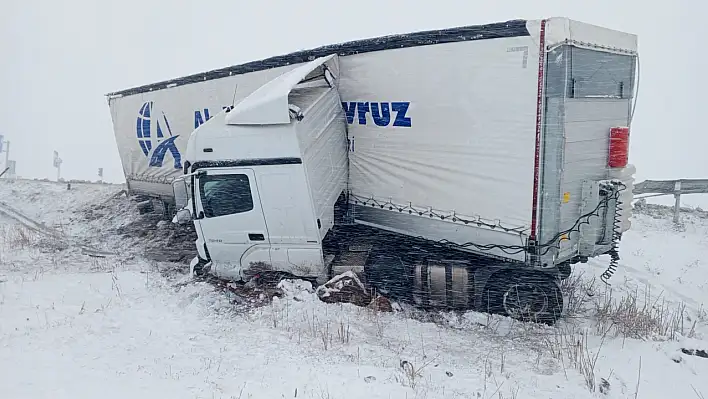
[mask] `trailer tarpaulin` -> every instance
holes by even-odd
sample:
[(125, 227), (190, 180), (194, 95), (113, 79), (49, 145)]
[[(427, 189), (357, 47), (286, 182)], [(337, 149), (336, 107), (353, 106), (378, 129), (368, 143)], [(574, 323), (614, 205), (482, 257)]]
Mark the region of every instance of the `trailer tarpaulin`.
[(340, 88), (349, 125), (350, 153), (350, 186), (355, 200), (385, 208), (416, 208), (427, 216), (456, 215), (462, 219), (482, 220), (491, 224), (522, 230), (530, 227), (533, 185), (538, 59), (537, 47), (529, 36), (503, 39), (453, 43), (361, 55), (343, 62)]

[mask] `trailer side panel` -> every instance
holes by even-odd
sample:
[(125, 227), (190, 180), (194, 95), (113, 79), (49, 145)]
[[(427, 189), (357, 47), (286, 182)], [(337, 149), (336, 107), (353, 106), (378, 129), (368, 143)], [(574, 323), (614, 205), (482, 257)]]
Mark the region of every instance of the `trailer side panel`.
[[(457, 242), (524, 244), (531, 225), (535, 148), (536, 105), (538, 78), (538, 46), (527, 36), (394, 50), (343, 59), (341, 89), (349, 126), (350, 154), (350, 186), (355, 204), (405, 216), (377, 216), (371, 211), (360, 210), (357, 217), (370, 224), (416, 236), (425, 231), (431, 239), (455, 236)], [(443, 230), (437, 233), (430, 231), (430, 219), (435, 219)]]

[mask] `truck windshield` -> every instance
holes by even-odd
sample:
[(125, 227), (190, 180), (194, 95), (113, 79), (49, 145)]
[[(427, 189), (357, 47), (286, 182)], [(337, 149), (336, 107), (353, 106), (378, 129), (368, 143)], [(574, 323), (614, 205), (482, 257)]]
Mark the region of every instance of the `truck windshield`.
[(248, 212), (254, 208), (252, 193), (248, 176), (244, 174), (230, 174), (228, 175), (208, 175), (199, 179), (199, 188), (202, 205), (205, 217), (210, 218), (233, 214)]

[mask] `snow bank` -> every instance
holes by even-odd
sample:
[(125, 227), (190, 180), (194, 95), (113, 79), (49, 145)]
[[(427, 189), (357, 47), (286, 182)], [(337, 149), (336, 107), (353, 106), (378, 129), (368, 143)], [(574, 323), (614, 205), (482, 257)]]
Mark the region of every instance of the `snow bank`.
[[(170, 262), (154, 263), (134, 249), (141, 242), (157, 242), (172, 231), (164, 226), (135, 237), (142, 220), (126, 198), (111, 199), (112, 189), (71, 186), (84, 191), (91, 200), (36, 183), (0, 183), (0, 193), (6, 201), (12, 193), (12, 206), (51, 225), (59, 219), (92, 244), (123, 249), (105, 258), (88, 257), (71, 244), (63, 247), (0, 216), (0, 367), (3, 371), (2, 398), (106, 398), (511, 398), (690, 398), (708, 394), (708, 361), (690, 351), (708, 348), (704, 290), (708, 277), (708, 220), (690, 216), (678, 231), (667, 219), (639, 214), (622, 242), (620, 267), (612, 280), (612, 301), (635, 296), (638, 310), (646, 304), (652, 320), (683, 305), (681, 333), (644, 335), (634, 339), (600, 318), (607, 314), (628, 317), (628, 311), (602, 307), (609, 289), (592, 283), (608, 264), (603, 258), (575, 268), (574, 303), (567, 316), (557, 327), (538, 326), (480, 313), (429, 313), (407, 307), (393, 314), (347, 304), (321, 302), (310, 283), (286, 279), (277, 286), (283, 295), (272, 299), (272, 305), (257, 307), (237, 307), (234, 293), (169, 271), (181, 267)], [(57, 201), (40, 199), (56, 195)]]

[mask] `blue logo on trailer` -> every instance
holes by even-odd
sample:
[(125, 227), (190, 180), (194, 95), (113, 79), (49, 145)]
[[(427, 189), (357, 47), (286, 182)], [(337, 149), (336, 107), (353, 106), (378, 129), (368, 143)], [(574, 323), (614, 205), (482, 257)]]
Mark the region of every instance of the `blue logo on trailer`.
[(348, 124), (354, 124), (367, 125), (367, 114), (371, 115), (374, 125), (381, 127), (391, 126), (396, 127), (412, 127), (412, 120), (407, 114), (411, 102), (342, 102), (342, 106), (346, 115)]
[[(154, 167), (163, 167), (164, 159), (168, 151), (171, 153), (174, 160), (174, 169), (182, 169), (181, 155), (175, 143), (178, 135), (173, 136), (171, 130), (169, 123), (164, 113), (159, 116), (154, 115), (153, 101), (149, 101), (144, 103), (139, 110), (136, 123), (136, 131), (138, 142), (145, 156), (149, 158), (149, 166)], [(169, 137), (165, 137), (163, 126), (169, 135)]]
[[(210, 112), (208, 108), (203, 108), (203, 112), (197, 109), (194, 113), (194, 129), (196, 129), (210, 119), (211, 119)], [(222, 110), (230, 110), (234, 108), (233, 106), (222, 106)]]
[(208, 107), (203, 109), (203, 115), (201, 111), (197, 110), (194, 113), (194, 129), (196, 129), (210, 119), (212, 119), (211, 118)]

